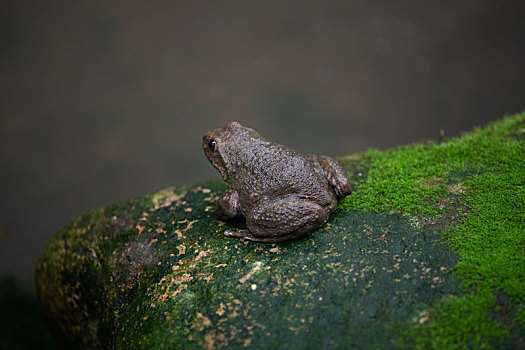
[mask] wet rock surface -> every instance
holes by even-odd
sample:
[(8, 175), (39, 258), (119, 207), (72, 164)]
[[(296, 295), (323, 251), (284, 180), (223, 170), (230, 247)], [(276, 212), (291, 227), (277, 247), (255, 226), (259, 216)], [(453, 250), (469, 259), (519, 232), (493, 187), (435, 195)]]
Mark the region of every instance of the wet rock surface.
[[(440, 187), (437, 200), (422, 202), (422, 211), (403, 211), (393, 205), (391, 210), (362, 210), (358, 197), (342, 204), (331, 216), (326, 225), (298, 240), (279, 244), (258, 244), (225, 237), (223, 230), (243, 228), (244, 222), (221, 222), (214, 214), (215, 202), (225, 189), (225, 184), (219, 180), (192, 186), (173, 188), (99, 209), (77, 219), (60, 231), (49, 244), (38, 265), (37, 278), (39, 298), (56, 341), (63, 347), (100, 348), (329, 348), (413, 347), (425, 343), (413, 333), (439, 318), (439, 305), (453, 298), (476, 292), (460, 286), (462, 282), (454, 272), (460, 256), (450, 246), (446, 233), (460, 225), (472, 209), (466, 197), (469, 187), (465, 180), (493, 170), (467, 171), (456, 170), (446, 179), (435, 176), (417, 180), (418, 189), (426, 190)], [(507, 312), (493, 312), (495, 322), (511, 324), (510, 332), (490, 333), (487, 339), (494, 344), (520, 344), (520, 294), (505, 296)], [(367, 156), (358, 155), (339, 159), (357, 189), (352, 196), (361, 196), (360, 188), (370, 181), (372, 163)], [(523, 142), (514, 136), (501, 142)], [(523, 116), (515, 120), (519, 128), (523, 128)], [(461, 344), (476, 344), (466, 337)], [(508, 341), (492, 342), (503, 337)]]

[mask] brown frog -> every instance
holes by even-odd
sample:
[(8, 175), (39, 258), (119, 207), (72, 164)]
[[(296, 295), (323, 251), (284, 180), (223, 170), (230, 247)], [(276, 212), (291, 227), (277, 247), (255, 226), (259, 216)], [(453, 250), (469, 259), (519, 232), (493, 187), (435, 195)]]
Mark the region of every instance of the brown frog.
[(304, 155), (285, 146), (266, 140), (252, 129), (242, 126), (239, 122), (231, 121), (222, 128), (213, 130), (203, 136), (203, 148), (208, 159), (221, 174), (228, 188), (216, 204), (217, 216), (223, 221), (243, 215), (246, 219), (247, 229), (236, 231), (224, 231), (225, 235), (252, 241), (269, 243), (297, 239), (310, 231), (323, 225), (337, 205), (337, 200), (351, 193), (351, 183), (339, 164), (330, 157), (317, 155)]

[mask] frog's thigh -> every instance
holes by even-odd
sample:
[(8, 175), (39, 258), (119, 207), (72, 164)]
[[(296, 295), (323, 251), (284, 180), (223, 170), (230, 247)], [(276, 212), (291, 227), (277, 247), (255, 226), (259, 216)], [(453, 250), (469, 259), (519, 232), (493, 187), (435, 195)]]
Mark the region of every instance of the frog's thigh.
[(338, 163), (332, 158), (327, 156), (319, 155), (309, 155), (306, 157), (315, 163), (319, 164), (324, 171), (327, 179), (334, 192), (339, 199), (351, 193), (351, 185), (346, 173)]
[(247, 226), (253, 237), (267, 238), (271, 238), (277, 241), (292, 239), (297, 238), (310, 231), (324, 224), (328, 218), (328, 211), (316, 203), (307, 200), (289, 199), (283, 199), (269, 202), (265, 202), (250, 211), (247, 217)]

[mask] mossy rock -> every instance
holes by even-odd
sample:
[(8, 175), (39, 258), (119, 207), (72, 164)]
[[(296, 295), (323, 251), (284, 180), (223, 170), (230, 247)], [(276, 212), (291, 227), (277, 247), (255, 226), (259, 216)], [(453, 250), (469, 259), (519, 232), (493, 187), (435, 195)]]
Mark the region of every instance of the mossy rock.
[(78, 218), (59, 232), (48, 245), (38, 265), (37, 278), (39, 297), (55, 340), (64, 347), (95, 348), (308, 348), (458, 348), (523, 347), (525, 330), (525, 113), (505, 118), (486, 127), (447, 141), (421, 143), (382, 152), (374, 150), (339, 159), (354, 183), (354, 193), (342, 201), (325, 226), (296, 241), (278, 244), (256, 244), (222, 236), (223, 230), (242, 227), (242, 222), (221, 222), (214, 216), (214, 203), (226, 187), (220, 180), (197, 185), (170, 189), (103, 208)]

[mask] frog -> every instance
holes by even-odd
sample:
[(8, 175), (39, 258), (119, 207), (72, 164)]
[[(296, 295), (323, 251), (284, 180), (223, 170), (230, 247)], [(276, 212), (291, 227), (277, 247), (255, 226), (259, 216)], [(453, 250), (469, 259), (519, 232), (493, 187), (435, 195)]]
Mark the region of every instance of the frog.
[(338, 201), (352, 192), (350, 180), (339, 164), (329, 156), (310, 154), (304, 155), (289, 147), (267, 140), (254, 130), (235, 121), (230, 121), (222, 127), (205, 133), (203, 137), (202, 144), (206, 157), (221, 175), (227, 186), (226, 190), (218, 199), (215, 206), (215, 211), (218, 218), (223, 221), (245, 217), (246, 229), (224, 231), (224, 235), (254, 242), (273, 243), (295, 240), (324, 225), (332, 212), (336, 209)]

